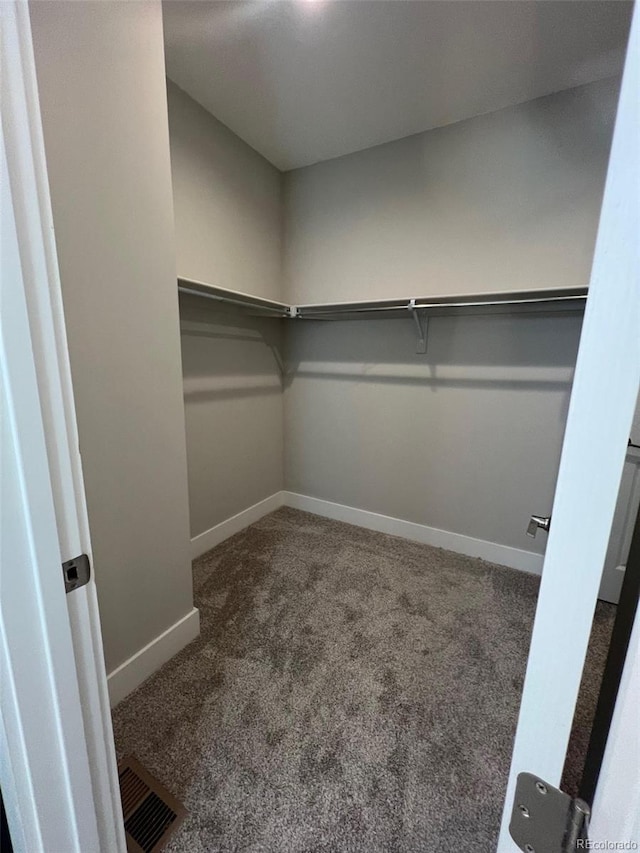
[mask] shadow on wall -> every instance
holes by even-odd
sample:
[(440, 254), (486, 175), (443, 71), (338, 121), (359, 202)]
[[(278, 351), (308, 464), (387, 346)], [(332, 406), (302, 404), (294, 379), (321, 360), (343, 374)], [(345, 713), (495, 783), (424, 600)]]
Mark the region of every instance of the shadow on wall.
[(430, 317), (427, 329), (427, 353), (417, 353), (417, 338), (413, 318), (315, 321), (311, 320), (289, 321), (250, 315), (232, 307), (181, 294), (180, 309), (185, 398), (243, 395), (278, 392), (289, 386), (296, 376), (313, 376), (367, 382), (419, 384), (437, 391), (438, 386), (532, 388), (570, 391), (582, 320), (582, 313)]
[(417, 337), (413, 318), (357, 321), (303, 321), (287, 326), (286, 345), (286, 386), (300, 375), (369, 382), (419, 384), (436, 392), (441, 385), (463, 387), (503, 386), (515, 389), (534, 388), (570, 392), (582, 320), (582, 312), (568, 312), (561, 314), (496, 315), (444, 317), (430, 317), (427, 329), (427, 353), (416, 353)]
[(212, 398), (216, 399), (282, 393), (284, 368), (283, 321), (276, 319), (250, 316), (245, 312), (208, 300), (187, 295), (180, 295), (180, 310), (184, 390), (185, 401)]
[(186, 295), (180, 297), (181, 336), (191, 529), (191, 536), (196, 536), (283, 489), (283, 329), (281, 320), (257, 318), (206, 299)]

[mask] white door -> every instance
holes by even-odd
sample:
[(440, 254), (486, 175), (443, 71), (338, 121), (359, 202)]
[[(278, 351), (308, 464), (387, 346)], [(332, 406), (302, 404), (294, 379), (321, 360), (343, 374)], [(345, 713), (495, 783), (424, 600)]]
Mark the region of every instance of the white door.
[(125, 853), (125, 844), (94, 580), (66, 596), (60, 563), (84, 553), (91, 554), (47, 178), (27, 3), (0, 3), (2, 126), (0, 139), (1, 241), (0, 383), (2, 476), (0, 589), (0, 782), (15, 853)]
[(555, 496), (552, 517), (507, 790), (498, 853), (513, 853), (518, 849), (508, 833), (517, 775), (522, 772), (532, 773), (555, 787), (559, 787), (579, 686), (629, 438), (640, 379), (640, 23), (637, 7), (634, 12), (583, 327)]

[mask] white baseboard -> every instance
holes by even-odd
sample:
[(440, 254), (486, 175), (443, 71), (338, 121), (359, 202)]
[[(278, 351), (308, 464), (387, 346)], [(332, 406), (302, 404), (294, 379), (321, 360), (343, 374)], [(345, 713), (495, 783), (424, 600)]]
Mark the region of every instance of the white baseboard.
[(283, 492), (277, 492), (272, 495), (229, 518), (191, 539), (191, 559), (195, 559), (213, 548), (229, 537), (237, 533), (266, 515), (281, 507), (284, 503)]
[(199, 611), (194, 607), (190, 612), (127, 660), (108, 675), (108, 684), (110, 703), (112, 708), (141, 684), (165, 663), (199, 635)]
[(354, 525), (442, 548), (537, 575), (542, 574), (543, 556), (537, 553), (467, 536), (380, 514), (285, 490), (278, 492), (215, 526), (191, 540), (191, 557), (195, 559), (228, 538), (281, 506), (288, 506)]
[(288, 506), (354, 525), (442, 548), (537, 575), (542, 574), (543, 556), (536, 553), (455, 533), (320, 499), (285, 491), (283, 503)]
[[(268, 514), (283, 506), (287, 506), (358, 526), (438, 547), (538, 575), (542, 572), (543, 558), (540, 554), (447, 531), (408, 521), (288, 491), (280, 491), (211, 528), (191, 540), (191, 554), (194, 559)], [(124, 698), (185, 646), (199, 635), (199, 611), (195, 608), (181, 619), (117, 668), (108, 676), (109, 694), (112, 707)]]

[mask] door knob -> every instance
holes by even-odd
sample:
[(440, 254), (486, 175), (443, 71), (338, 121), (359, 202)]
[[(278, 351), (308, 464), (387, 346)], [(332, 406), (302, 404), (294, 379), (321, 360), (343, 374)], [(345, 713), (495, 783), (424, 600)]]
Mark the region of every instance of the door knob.
[(535, 538), (538, 529), (541, 529), (547, 532), (549, 531), (551, 522), (551, 517), (545, 517), (534, 515), (532, 515), (526, 531), (528, 535)]

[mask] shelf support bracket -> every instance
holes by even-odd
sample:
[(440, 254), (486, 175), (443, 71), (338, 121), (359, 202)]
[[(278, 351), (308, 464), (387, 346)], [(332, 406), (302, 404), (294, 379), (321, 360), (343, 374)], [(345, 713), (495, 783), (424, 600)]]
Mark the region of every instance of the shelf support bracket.
[(277, 345), (273, 344), (268, 344), (270, 348), (278, 369), (281, 379), (284, 378), (286, 371), (286, 367), (283, 359)]
[(417, 333), (417, 339), (416, 352), (420, 354), (426, 353), (427, 345), (428, 317), (425, 310), (421, 310), (415, 306), (415, 299), (411, 299), (408, 308), (415, 321)]

